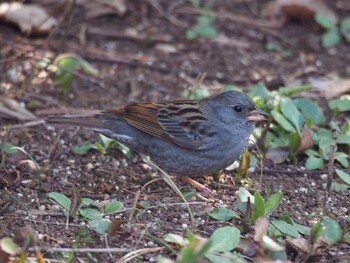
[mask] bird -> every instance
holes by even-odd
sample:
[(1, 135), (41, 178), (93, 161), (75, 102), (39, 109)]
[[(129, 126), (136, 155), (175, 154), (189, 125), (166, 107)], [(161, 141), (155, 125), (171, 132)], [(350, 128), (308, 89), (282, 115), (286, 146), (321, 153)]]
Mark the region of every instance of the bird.
[(179, 100), (149, 103), (133, 103), (117, 109), (102, 111), (94, 116), (76, 117), (59, 116), (47, 118), (47, 124), (60, 124), (77, 126), (91, 129), (108, 137), (116, 140), (142, 155), (148, 156), (150, 160), (171, 176), (186, 176), (190, 178), (195, 178), (213, 174), (225, 168), (237, 160), (246, 148), (256, 122), (266, 120), (263, 116), (265, 112), (255, 106), (252, 100), (243, 92), (232, 90), (198, 100)]

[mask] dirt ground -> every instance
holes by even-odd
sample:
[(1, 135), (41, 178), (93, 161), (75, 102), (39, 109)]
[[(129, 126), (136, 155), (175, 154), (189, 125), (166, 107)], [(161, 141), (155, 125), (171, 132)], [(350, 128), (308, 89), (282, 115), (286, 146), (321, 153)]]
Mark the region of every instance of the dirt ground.
[[(244, 16), (252, 20), (261, 19), (262, 10), (268, 1), (212, 1), (214, 10), (218, 15), (215, 24), (220, 36), (225, 37), (230, 41), (201, 40), (188, 41), (185, 36), (185, 30), (195, 23), (196, 15), (187, 10), (191, 5), (186, 1), (126, 1), (127, 11), (124, 16), (108, 15), (88, 19), (84, 9), (79, 5), (74, 7), (71, 21), (63, 21), (58, 29), (48, 39), (48, 35), (27, 37), (21, 33), (17, 27), (9, 23), (0, 22), (0, 95), (13, 98), (22, 103), (34, 105), (31, 111), (39, 117), (44, 118), (52, 114), (62, 114), (84, 109), (106, 109), (120, 106), (132, 102), (142, 102), (182, 98), (182, 92), (192, 88), (198, 75), (206, 72), (204, 83), (212, 94), (219, 92), (223, 86), (230, 84), (241, 86), (244, 90), (261, 81), (271, 90), (288, 84), (292, 76), (297, 76), (301, 83), (311, 76), (335, 75), (350, 76), (350, 58), (349, 45), (342, 43), (335, 48), (325, 50), (320, 43), (322, 29), (311, 21), (290, 21), (279, 29), (264, 30), (260, 27), (219, 18), (222, 11)], [(184, 236), (191, 223), (186, 207), (182, 205), (178, 196), (161, 180), (150, 181), (156, 178), (157, 173), (148, 167), (135, 152), (130, 160), (118, 150), (112, 148), (105, 155), (93, 150), (82, 156), (72, 153), (72, 148), (88, 140), (93, 142), (99, 139), (96, 133), (82, 129), (42, 124), (29, 127), (5, 128), (22, 122), (0, 117), (0, 139), (22, 147), (33, 156), (42, 169), (42, 185), (38, 185), (37, 172), (19, 161), (29, 159), (23, 154), (8, 155), (5, 168), (0, 169), (1, 176), (7, 176), (17, 170), (19, 174), (18, 183), (2, 188), (0, 198), (0, 237), (11, 236), (22, 227), (28, 226), (39, 234), (38, 246), (49, 248), (70, 248), (75, 245), (80, 248), (104, 248), (109, 247), (126, 249), (109, 257), (108, 253), (78, 254), (82, 261), (112, 262), (131, 251), (161, 246), (154, 237), (160, 238), (167, 233), (176, 233)], [(306, 156), (300, 156), (297, 165), (288, 164), (276, 165), (264, 160), (263, 189), (270, 186), (273, 192), (283, 190), (284, 198), (273, 219), (287, 213), (298, 223), (309, 226), (317, 219), (323, 216), (338, 218), (345, 228), (346, 222), (341, 219), (349, 215), (350, 191), (339, 193), (327, 193), (321, 188), (326, 181), (327, 169), (310, 172), (303, 169)], [(47, 198), (47, 193), (56, 192), (71, 196), (73, 187), (79, 190), (81, 196), (101, 201), (115, 199), (124, 203), (124, 211), (110, 216), (111, 220), (128, 220), (137, 192), (141, 191), (137, 201), (148, 201), (152, 208), (142, 210), (134, 217), (129, 225), (125, 224), (107, 242), (104, 236), (74, 221), (66, 228), (66, 216)], [(219, 184), (209, 178), (198, 179), (214, 192), (214, 200), (207, 202), (195, 197), (191, 206), (196, 215), (196, 234), (207, 237), (220, 225), (205, 214), (215, 207), (224, 206), (236, 210), (237, 192), (239, 186), (233, 184), (234, 171), (223, 171)], [(65, 95), (60, 95), (59, 88), (53, 83), (52, 78), (36, 67), (38, 61), (66, 52), (77, 53), (101, 71), (99, 78), (85, 77), (75, 77), (72, 89)], [(326, 254), (311, 259), (307, 262), (350, 262), (349, 245), (341, 244), (328, 250)], [(155, 256), (161, 254), (174, 259), (177, 255), (165, 249), (134, 258), (131, 262), (155, 262)], [(265, 44), (271, 40), (294, 52), (290, 58), (282, 58), (277, 52), (267, 51)], [(345, 1), (328, 1), (329, 6), (342, 18), (349, 14), (350, 8), (339, 8), (347, 5)], [(62, 5), (51, 2), (45, 6), (50, 13), (58, 18), (63, 16)], [(253, 190), (258, 186), (260, 171), (256, 169), (249, 174)], [(66, 261), (62, 253), (43, 251), (45, 258)], [(127, 38), (121, 34), (127, 30), (137, 33), (135, 38)], [(191, 189), (188, 185), (178, 182), (182, 189)], [(248, 233), (246, 237), (251, 238), (252, 234)]]

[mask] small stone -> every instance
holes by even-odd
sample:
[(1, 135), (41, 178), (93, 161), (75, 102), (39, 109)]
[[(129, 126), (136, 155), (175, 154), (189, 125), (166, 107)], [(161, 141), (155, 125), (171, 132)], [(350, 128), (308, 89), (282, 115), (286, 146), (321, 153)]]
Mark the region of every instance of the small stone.
[(188, 225), (184, 223), (183, 225), (182, 223), (182, 228), (185, 229), (189, 228), (188, 227)]
[(88, 170), (90, 170), (94, 167), (92, 163), (88, 163), (86, 166)]
[(39, 211), (45, 211), (46, 208), (45, 205), (40, 205), (39, 207)]

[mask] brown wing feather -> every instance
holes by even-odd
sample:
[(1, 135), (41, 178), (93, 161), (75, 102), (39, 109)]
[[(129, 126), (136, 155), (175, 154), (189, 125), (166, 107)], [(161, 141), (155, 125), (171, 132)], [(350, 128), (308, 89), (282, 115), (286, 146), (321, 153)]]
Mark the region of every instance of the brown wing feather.
[[(132, 104), (125, 107), (119, 110), (105, 112), (103, 117), (112, 118), (120, 118), (127, 122), (127, 123), (140, 130), (151, 135), (170, 142), (175, 143), (182, 147), (186, 148), (197, 149), (203, 146), (202, 136), (203, 134), (203, 129), (209, 127), (207, 120), (202, 115), (196, 101), (182, 100), (184, 101), (179, 101), (164, 103), (154, 103)], [(190, 123), (195, 123), (200, 125), (188, 126), (189, 119), (191, 119)]]
[(124, 107), (124, 108), (113, 111), (104, 112), (104, 116), (108, 118), (113, 118), (118, 117), (122, 119), (134, 127), (153, 136), (158, 137), (164, 139), (170, 139), (166, 137), (164, 131), (158, 122), (157, 116), (158, 110), (164, 107), (166, 105), (159, 103), (145, 103), (141, 104), (131, 104)]

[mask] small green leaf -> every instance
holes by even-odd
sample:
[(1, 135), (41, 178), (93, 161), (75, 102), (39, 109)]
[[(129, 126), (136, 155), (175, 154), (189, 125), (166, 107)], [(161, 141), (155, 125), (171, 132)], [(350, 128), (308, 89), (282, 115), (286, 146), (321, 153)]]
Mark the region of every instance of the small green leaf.
[(349, 17), (345, 18), (345, 19), (341, 21), (340, 26), (340, 30), (342, 34), (345, 38), (347, 42), (350, 42), (350, 17)]
[(292, 97), (290, 96), (297, 94), (304, 92), (313, 90), (315, 88), (311, 85), (299, 85), (301, 86), (289, 87), (280, 87), (278, 90), (278, 94), (282, 96)]
[(104, 213), (112, 213), (122, 210), (124, 206), (122, 202), (114, 200), (110, 202), (104, 207)]
[(115, 140), (114, 140), (113, 144), (115, 145), (117, 149), (121, 151), (128, 159), (131, 159), (132, 157), (132, 153), (131, 149), (126, 146), (123, 144)]
[(101, 140), (105, 149), (108, 149), (111, 145), (114, 140), (115, 139), (112, 139), (102, 134), (99, 134)]
[(350, 185), (350, 174), (344, 172), (344, 171), (337, 169), (336, 168), (336, 172), (339, 177), (347, 184)]
[(272, 214), (272, 213), (278, 206), (281, 202), (283, 198), (283, 194), (282, 192), (278, 192), (274, 194), (273, 194), (266, 203), (265, 206), (265, 216), (267, 217)]
[(296, 106), (299, 108), (306, 119), (311, 119), (312, 123), (313, 124), (320, 125), (324, 125), (326, 121), (326, 120), (323, 113), (321, 108), (316, 103), (304, 98), (299, 98), (293, 100)]
[(187, 246), (189, 244), (189, 240), (179, 235), (171, 233), (169, 233), (164, 235), (164, 240), (169, 243), (172, 243), (180, 245), (182, 247)]
[[(344, 184), (341, 183), (341, 184), (333, 182), (332, 181), (331, 188), (329, 189), (336, 191), (334, 192), (340, 193), (346, 191), (350, 188), (350, 185)], [(327, 186), (327, 184), (325, 183), (323, 184), (322, 185), (322, 189), (325, 190), (326, 190)]]
[(254, 222), (259, 218), (265, 215), (265, 208), (264, 201), (260, 193), (259, 192), (255, 192), (254, 197), (254, 209), (252, 215), (252, 221)]
[(305, 166), (307, 170), (314, 170), (319, 169), (324, 167), (324, 162), (322, 158), (317, 157), (313, 156), (309, 156), (307, 160), (306, 161)]
[(248, 196), (249, 198), (251, 203), (254, 203), (254, 197), (246, 188), (242, 187), (240, 187), (239, 190), (239, 199), (243, 202), (248, 202)]
[(258, 82), (257, 84), (250, 89), (250, 94), (254, 97), (259, 97), (263, 99), (264, 101), (268, 100), (271, 94), (271, 93), (263, 82)]
[(196, 193), (195, 191), (183, 191), (182, 193), (186, 201), (190, 201)]
[(273, 110), (272, 112), (271, 110), (271, 114), (275, 121), (285, 130), (289, 132), (295, 133), (296, 131), (296, 130), (293, 126), (283, 115), (278, 112)]
[(350, 145), (350, 135), (346, 134), (339, 134), (336, 139), (336, 143), (339, 144), (343, 144)]
[(196, 32), (192, 29), (188, 29), (186, 32), (186, 39), (191, 40), (193, 40), (197, 38), (198, 36)]
[(229, 226), (224, 226), (226, 227), (219, 228), (214, 231), (210, 238), (211, 243), (210, 252), (221, 252), (230, 251), (237, 247), (239, 243), (240, 239), (240, 231), (238, 228)]
[(86, 206), (89, 206), (95, 203), (95, 200), (88, 198), (82, 198), (82, 204)]
[(328, 103), (329, 107), (333, 110), (337, 109), (340, 112), (350, 111), (350, 97), (345, 97), (341, 98), (335, 99), (329, 101)]
[(229, 221), (233, 218), (236, 217), (234, 218), (240, 219), (240, 218), (235, 212), (230, 209), (225, 208), (223, 207), (219, 207), (221, 208), (216, 208), (212, 213), (208, 214), (211, 217), (219, 221)]
[(71, 204), (71, 200), (69, 198), (62, 194), (56, 192), (52, 192), (48, 194), (48, 197), (52, 199), (57, 203), (68, 211), (69, 211), (70, 206)]
[(326, 219), (322, 221), (322, 225), (324, 228), (324, 233), (326, 241), (329, 245), (333, 245), (340, 241), (342, 234), (342, 230), (338, 222), (334, 220), (330, 219)]
[(330, 48), (336, 46), (341, 40), (341, 38), (338, 30), (337, 29), (333, 29), (328, 31), (322, 35), (322, 46), (326, 48)]
[(106, 234), (109, 228), (112, 223), (110, 220), (106, 219), (93, 219), (95, 220), (90, 220), (88, 221), (88, 225), (95, 231), (98, 233), (102, 234)]
[(301, 236), (300, 235), (297, 230), (293, 225), (289, 224), (284, 221), (280, 220), (273, 220), (272, 222), (271, 220), (271, 224), (281, 232), (284, 234), (289, 235), (289, 236), (297, 238)]
[[(9, 237), (5, 237), (1, 239), (0, 240), (0, 250), (2, 253), (4, 252), (10, 255), (14, 256), (18, 254), (21, 250), (13, 240), (13, 239)], [(0, 257), (1, 261), (3, 258), (4, 257)]]
[(340, 163), (344, 168), (348, 168), (349, 166), (348, 155), (342, 152), (336, 152), (334, 155), (334, 159)]
[(140, 203), (139, 203), (142, 208), (147, 209), (151, 207), (152, 206), (148, 203), (150, 202), (142, 201), (144, 200), (140, 201)]
[(296, 155), (298, 150), (301, 143), (301, 137), (299, 133), (294, 133), (290, 135), (290, 146), (289, 144), (290, 156), (294, 158), (295, 158)]
[(13, 154), (17, 152), (16, 146), (12, 144), (5, 141), (0, 144), (1, 151), (2, 151), (6, 154)]
[(98, 147), (93, 143), (88, 141), (86, 142), (84, 142), (81, 146), (77, 146), (72, 149), (73, 153), (77, 154), (78, 155), (83, 155), (90, 151), (92, 149), (96, 149), (97, 151)]
[(95, 209), (91, 208), (81, 208), (79, 211), (80, 215), (83, 217), (91, 220), (103, 218), (101, 217), (103, 216), (101, 212)]
[(316, 222), (318, 223), (313, 224), (311, 228), (310, 234), (310, 238), (311, 244), (314, 244), (318, 236), (322, 234), (322, 227), (320, 222)]
[(315, 15), (315, 18), (316, 22), (324, 28), (329, 30), (331, 29), (335, 29), (336, 27), (336, 23), (334, 23), (328, 16), (319, 13)]
[(95, 77), (97, 77), (99, 76), (99, 72), (97, 68), (93, 67), (90, 63), (85, 60), (81, 58), (79, 60), (79, 64), (83, 72), (88, 75)]
[(304, 123), (304, 118), (294, 103), (290, 98), (284, 97), (281, 99), (280, 107), (281, 105), (281, 111), (284, 117), (285, 117), (293, 124), (296, 129), (297, 133), (301, 133), (302, 129), (303, 121)]

